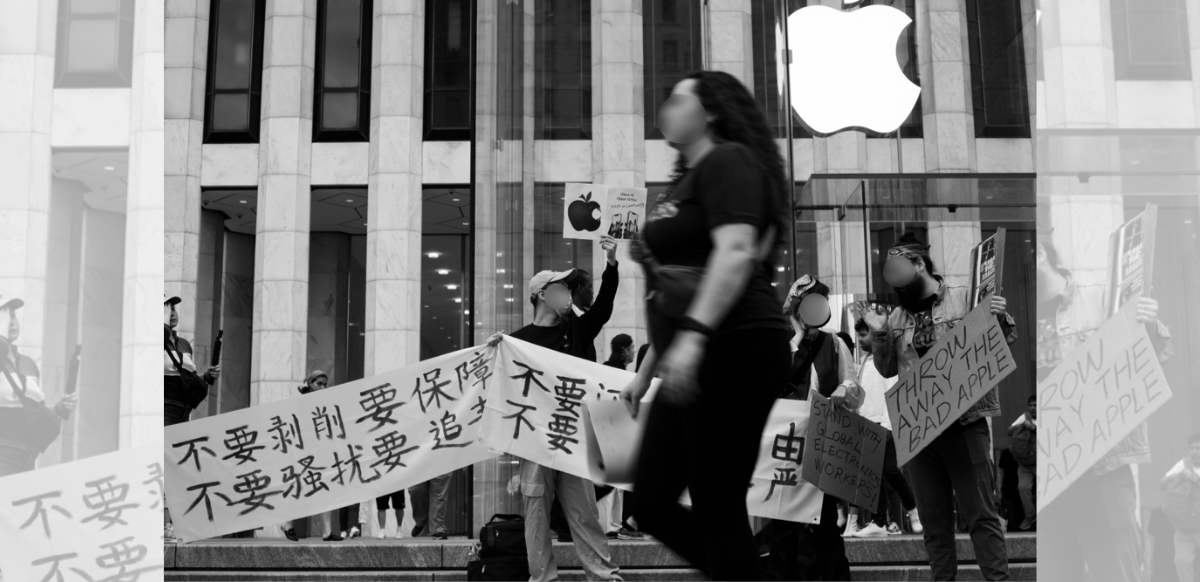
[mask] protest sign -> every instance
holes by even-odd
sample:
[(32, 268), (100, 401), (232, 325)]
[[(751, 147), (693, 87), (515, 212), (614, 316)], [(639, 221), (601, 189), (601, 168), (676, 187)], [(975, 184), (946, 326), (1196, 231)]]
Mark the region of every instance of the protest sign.
[(597, 240), (606, 232), (602, 227), (606, 221), (605, 211), (608, 207), (608, 187), (600, 184), (566, 183), (563, 205), (563, 219), (564, 237), (568, 239), (586, 239)]
[(604, 223), (601, 227), (603, 232), (616, 239), (627, 240), (636, 238), (644, 223), (647, 189), (643, 188), (610, 186), (607, 195), (607, 210), (603, 213)]
[(583, 423), (588, 446), (588, 460), (592, 481), (631, 491), (635, 473), (637, 455), (651, 404), (649, 397), (640, 402), (637, 419), (633, 418), (622, 401), (603, 401), (585, 403), (583, 407)]
[(887, 433), (881, 426), (833, 404), (829, 399), (814, 392), (809, 394), (812, 401), (802, 475), (804, 481), (814, 484), (824, 492), (847, 501), (852, 505), (874, 511), (879, 498)]
[(1149, 203), (1144, 212), (1123, 225), (1110, 235), (1109, 249), (1108, 304), (1108, 314), (1115, 314), (1127, 303), (1144, 295), (1149, 296), (1152, 279), (1152, 266), (1156, 227), (1157, 207)]
[(592, 479), (581, 409), (584, 402), (613, 401), (634, 377), (634, 373), (588, 361), (506, 336), (499, 344), (496, 366), (500, 381), (489, 387), (490, 393), (485, 406), (480, 437), (493, 452), (508, 453), (575, 476)]
[(975, 247), (972, 252), (972, 272), (971, 301), (970, 306), (974, 308), (987, 297), (1000, 294), (1002, 284), (1003, 262), (1005, 246), (1005, 229), (999, 228), (995, 234)]
[(471, 348), (313, 393), (165, 428), (166, 444), (163, 450), (167, 476), (167, 500), (178, 536), (187, 542), (256, 528), (343, 507), (348, 503), (378, 497), (494, 456), (477, 439), (488, 391), (498, 376), (493, 367), (495, 349)]
[(752, 516), (806, 523), (819, 523), (824, 494), (813, 484), (800, 478), (801, 465), (804, 461), (805, 442), (810, 420), (810, 403), (806, 401), (783, 399), (778, 399), (772, 409), (765, 427), (756, 464), (748, 494), (748, 511)]
[(162, 444), (155, 443), (11, 476), (0, 479), (0, 572), (7, 581), (64, 580), (104, 581), (162, 580), (164, 564), (161, 531), (163, 519), (163, 471)]
[(896, 384), (886, 392), (885, 398), (892, 426), (899, 466), (905, 464), (931, 442), (1004, 378), (1013, 372), (1016, 367), (996, 316), (990, 313), (991, 299), (987, 298), (954, 326), (908, 370), (900, 375)]
[(1107, 322), (1037, 385), (1038, 421), (1037, 437), (1038, 511), (1042, 510), (1126, 436), (1169, 400), (1172, 395), (1145, 327), (1136, 321), (1136, 302), (1129, 304)]

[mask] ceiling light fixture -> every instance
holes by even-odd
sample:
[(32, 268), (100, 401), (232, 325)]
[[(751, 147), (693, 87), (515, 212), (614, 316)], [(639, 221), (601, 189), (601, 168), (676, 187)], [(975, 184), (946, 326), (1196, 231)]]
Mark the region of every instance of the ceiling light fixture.
[(447, 269), (439, 269), (435, 271), (437, 272), (436, 273), (440, 275), (448, 275), (451, 271)]

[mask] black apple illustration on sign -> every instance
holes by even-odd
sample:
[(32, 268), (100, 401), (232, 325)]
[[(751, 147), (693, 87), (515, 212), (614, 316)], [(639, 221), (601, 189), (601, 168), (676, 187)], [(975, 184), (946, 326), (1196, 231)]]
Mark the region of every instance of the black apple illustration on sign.
[(601, 223), (600, 215), (601, 207), (598, 202), (591, 200), (591, 192), (580, 196), (578, 200), (573, 201), (568, 208), (568, 216), (571, 226), (577, 231), (583, 231), (594, 232), (600, 227)]

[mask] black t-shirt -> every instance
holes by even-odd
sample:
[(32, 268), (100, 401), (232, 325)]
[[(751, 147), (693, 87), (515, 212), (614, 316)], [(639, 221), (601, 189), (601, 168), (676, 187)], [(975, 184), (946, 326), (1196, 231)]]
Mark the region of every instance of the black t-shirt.
[(512, 337), (549, 349), (565, 353), (571, 353), (569, 334), (566, 326), (560, 318), (559, 323), (553, 326), (541, 326), (530, 324), (512, 333)]
[(914, 318), (916, 322), (912, 343), (919, 357), (923, 357), (937, 341), (932, 314), (932, 309), (937, 299), (936, 293), (925, 298), (914, 301), (911, 305), (904, 306)]
[[(660, 264), (704, 267), (714, 247), (710, 231), (727, 224), (750, 224), (757, 228), (760, 243), (777, 212), (784, 212), (770, 192), (766, 175), (747, 147), (735, 143), (722, 143), (714, 147), (698, 164), (687, 171), (666, 199), (655, 205), (648, 215), (643, 233), (644, 241)], [(750, 329), (791, 330), (781, 312), (781, 304), (771, 285), (773, 267), (769, 259), (756, 266), (741, 297), (717, 327), (717, 333)], [(665, 349), (663, 336), (656, 333), (656, 349)]]

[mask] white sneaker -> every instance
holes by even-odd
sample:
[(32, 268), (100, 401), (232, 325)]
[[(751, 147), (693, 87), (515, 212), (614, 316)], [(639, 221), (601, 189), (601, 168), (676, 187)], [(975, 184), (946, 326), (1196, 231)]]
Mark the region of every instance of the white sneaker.
[(918, 510), (914, 508), (914, 509), (909, 511), (908, 514), (910, 521), (911, 526), (913, 533), (919, 534), (923, 532), (923, 526), (922, 526), (918, 512)]
[(856, 532), (856, 537), (861, 537), (865, 538), (870, 537), (885, 537), (888, 535), (888, 531), (884, 528), (873, 522)]
[(857, 520), (850, 520), (846, 525), (844, 532), (842, 534), (842, 538), (859, 537), (861, 529), (859, 525)]

